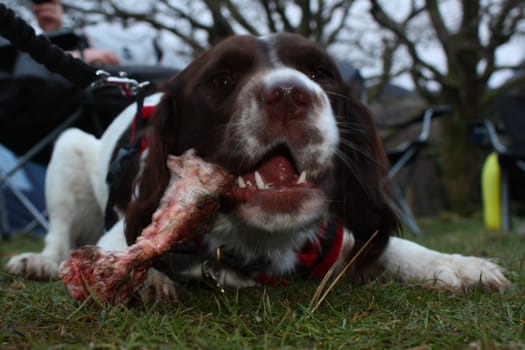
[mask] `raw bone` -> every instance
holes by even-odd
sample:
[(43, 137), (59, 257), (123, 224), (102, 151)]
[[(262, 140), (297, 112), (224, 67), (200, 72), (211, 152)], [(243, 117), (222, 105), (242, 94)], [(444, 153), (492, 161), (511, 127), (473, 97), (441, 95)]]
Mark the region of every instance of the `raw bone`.
[(218, 195), (228, 189), (232, 182), (232, 177), (221, 167), (205, 162), (195, 154), (194, 150), (190, 150), (179, 157), (169, 156), (167, 162), (171, 175), (169, 184), (160, 202), (159, 207), (153, 214), (151, 224), (144, 229), (136, 242), (123, 251), (104, 251), (96, 246), (84, 246), (72, 252), (69, 260), (62, 262), (59, 268), (59, 276), (65, 283), (71, 296), (82, 302), (92, 295), (102, 301), (107, 301), (114, 304), (128, 301), (142, 286), (148, 274), (152, 261), (177, 243), (194, 237), (203, 230), (203, 226), (218, 207)]

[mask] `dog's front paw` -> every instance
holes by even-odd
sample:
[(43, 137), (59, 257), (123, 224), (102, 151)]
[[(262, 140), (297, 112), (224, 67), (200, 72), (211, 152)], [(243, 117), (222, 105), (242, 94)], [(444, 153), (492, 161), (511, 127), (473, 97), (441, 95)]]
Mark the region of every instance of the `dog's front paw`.
[(176, 288), (174, 282), (168, 277), (162, 273), (152, 268), (148, 272), (148, 276), (145, 282), (143, 287), (139, 291), (139, 295), (142, 300), (147, 304), (154, 305), (162, 301), (168, 301), (172, 302), (177, 301), (177, 297)]
[(434, 265), (437, 269), (434, 274), (432, 281), (428, 281), (427, 285), (431, 287), (443, 287), (454, 292), (461, 292), (470, 290), (479, 285), (488, 290), (502, 291), (511, 284), (504, 275), (503, 270), (500, 266), (489, 260), (481, 258), (455, 254), (453, 255), (448, 255), (438, 263)]
[(23, 253), (13, 257), (6, 263), (5, 269), (8, 273), (30, 279), (43, 280), (51, 280), (58, 279), (58, 266), (60, 261), (50, 256), (39, 253)]

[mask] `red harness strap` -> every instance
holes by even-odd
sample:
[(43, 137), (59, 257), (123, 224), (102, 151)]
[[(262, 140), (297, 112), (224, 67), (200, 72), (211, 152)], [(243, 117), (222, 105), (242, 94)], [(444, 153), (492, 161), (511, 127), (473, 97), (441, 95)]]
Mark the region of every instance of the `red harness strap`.
[[(147, 121), (152, 115), (156, 105), (148, 105), (142, 107), (139, 120), (139, 115), (136, 114), (133, 120), (131, 128), (131, 132), (130, 141), (134, 142), (136, 137), (141, 125), (145, 125)], [(142, 153), (147, 147), (147, 137), (143, 136), (140, 142), (138, 153)]]
[[(314, 241), (308, 243), (296, 254), (299, 264), (298, 269), (300, 276), (302, 271), (302, 276), (318, 279), (323, 278), (331, 267), (336, 263), (342, 251), (344, 232), (344, 225), (337, 221), (333, 226), (325, 223), (321, 224), (319, 231)], [(271, 276), (264, 274), (260, 274), (254, 277), (260, 284), (276, 285), (274, 284), (288, 285), (290, 280), (282, 278)]]
[(318, 235), (316, 241), (312, 243), (309, 243), (309, 247), (308, 247), (297, 254), (299, 259), (304, 266), (311, 269), (310, 276), (317, 279), (323, 278), (334, 263), (335, 264), (340, 255), (342, 250), (344, 231), (344, 226), (340, 223), (338, 223), (335, 229), (335, 235), (327, 252), (323, 252), (321, 248), (322, 246), (322, 242), (325, 238), (326, 234), (326, 225), (322, 225), (322, 233)]

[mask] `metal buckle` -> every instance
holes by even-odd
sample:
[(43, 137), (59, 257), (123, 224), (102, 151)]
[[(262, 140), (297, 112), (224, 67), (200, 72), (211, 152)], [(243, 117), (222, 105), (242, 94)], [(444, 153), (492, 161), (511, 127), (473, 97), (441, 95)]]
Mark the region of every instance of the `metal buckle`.
[(221, 247), (216, 248), (216, 255), (215, 260), (208, 259), (203, 262), (201, 268), (203, 278), (206, 283), (213, 289), (220, 293), (224, 293), (225, 291), (220, 281), (221, 277), (221, 265), (220, 267), (221, 259)]
[(131, 97), (137, 95), (142, 88), (150, 84), (149, 81), (138, 83), (137, 80), (128, 78), (128, 74), (125, 72), (119, 72), (119, 77), (111, 76), (107, 71), (101, 70), (97, 70), (96, 74), (99, 78), (91, 84), (90, 88), (96, 88), (100, 87), (113, 85), (119, 87), (123, 95), (127, 97)]

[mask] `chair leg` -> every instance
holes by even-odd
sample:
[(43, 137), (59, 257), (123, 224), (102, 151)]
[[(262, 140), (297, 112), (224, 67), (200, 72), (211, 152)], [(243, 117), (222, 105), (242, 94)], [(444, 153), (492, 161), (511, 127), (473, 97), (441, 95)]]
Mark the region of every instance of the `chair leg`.
[(9, 182), (9, 179), (4, 179), (6, 180), (6, 184), (9, 188), (11, 192), (15, 195), (19, 202), (24, 206), (26, 210), (28, 210), (38, 223), (47, 231), (48, 229), (48, 222), (44, 215), (40, 211), (39, 209), (35, 207), (27, 197), (18, 189)]
[(3, 239), (7, 239), (10, 237), (9, 234), (10, 231), (8, 218), (7, 213), (7, 208), (5, 202), (3, 191), (3, 187), (1, 185), (0, 187), (0, 237)]
[(390, 200), (390, 204), (403, 222), (414, 234), (418, 236), (422, 235), (422, 231), (418, 225), (414, 216), (407, 203), (400, 187), (395, 181), (392, 181), (392, 185), (394, 196), (394, 198)]
[[(84, 114), (84, 108), (80, 107), (58, 126), (23, 155), (18, 160), (16, 165), (9, 169), (6, 173), (0, 174), (0, 190), (5, 188), (12, 192), (18, 200), (30, 213), (34, 218), (38, 224), (42, 226), (47, 232), (48, 228), (48, 221), (44, 213), (41, 213), (31, 202), (24, 193), (23, 193), (10, 183), (9, 178), (22, 168), (37, 154), (45, 147), (57, 139), (60, 134), (78, 120)], [(0, 234), (2, 238), (8, 238), (10, 234), (10, 229), (8, 220), (7, 209), (2, 193), (0, 193)]]
[(501, 207), (502, 229), (506, 231), (510, 230), (511, 226), (510, 209), (509, 186), (509, 177), (508, 170), (502, 167), (501, 172)]

